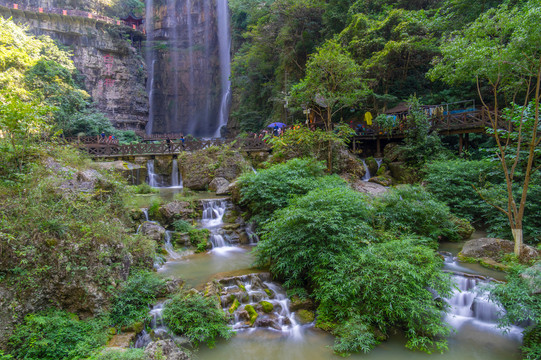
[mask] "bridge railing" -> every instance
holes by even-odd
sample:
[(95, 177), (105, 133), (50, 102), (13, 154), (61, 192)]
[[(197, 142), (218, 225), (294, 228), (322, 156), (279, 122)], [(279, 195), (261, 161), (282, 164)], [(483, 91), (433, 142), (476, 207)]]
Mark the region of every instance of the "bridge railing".
[(197, 140), (186, 140), (184, 143), (180, 142), (142, 143), (126, 145), (122, 145), (106, 143), (96, 143), (96, 137), (91, 137), (94, 139), (94, 143), (89, 142), (79, 141), (73, 143), (82, 150), (87, 152), (94, 157), (134, 156), (141, 155), (154, 155), (177, 154), (186, 151), (195, 151), (204, 149), (215, 146), (221, 146), (227, 144), (236, 149), (251, 151), (267, 151), (268, 147), (266, 143), (260, 139), (241, 139), (231, 140), (219, 139)]

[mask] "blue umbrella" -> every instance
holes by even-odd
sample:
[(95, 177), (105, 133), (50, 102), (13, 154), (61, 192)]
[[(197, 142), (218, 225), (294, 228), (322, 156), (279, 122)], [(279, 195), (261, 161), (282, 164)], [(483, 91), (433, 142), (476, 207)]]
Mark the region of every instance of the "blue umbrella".
[(279, 122), (274, 122), (276, 123), (272, 123), (267, 126), (272, 128), (276, 127), (281, 128), (288, 126), (286, 124)]

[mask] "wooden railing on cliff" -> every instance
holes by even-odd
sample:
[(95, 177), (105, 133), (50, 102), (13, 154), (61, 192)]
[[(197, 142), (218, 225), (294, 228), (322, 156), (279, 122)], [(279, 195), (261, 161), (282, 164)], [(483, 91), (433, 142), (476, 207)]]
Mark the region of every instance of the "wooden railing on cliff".
[(78, 17), (83, 18), (92, 19), (96, 21), (107, 23), (112, 25), (129, 27), (130, 29), (144, 33), (145, 31), (144, 26), (139, 26), (131, 25), (121, 20), (108, 17), (101, 15), (88, 12), (80, 10), (74, 10), (54, 8), (37, 8), (26, 6), (16, 3), (12, 1), (0, 0), (0, 6), (8, 8), (13, 10), (17, 10), (37, 13), (52, 14), (64, 16)]
[[(106, 141), (98, 142), (96, 137), (81, 137), (79, 138), (67, 138), (66, 140), (76, 146), (80, 149), (87, 152), (93, 157), (115, 157), (138, 156), (177, 154), (186, 151), (193, 151), (200, 150), (215, 146), (219, 146), (227, 144), (233, 148), (245, 151), (269, 151), (268, 145), (263, 141), (259, 139), (241, 139), (227, 140), (221, 139), (197, 140), (186, 140), (184, 143), (180, 142), (141, 143), (128, 145), (120, 145), (117, 143), (107, 143)], [(89, 139), (92, 138), (94, 142)]]
[[(477, 109), (479, 110), (468, 111), (452, 114), (445, 114), (437, 116), (433, 116), (430, 121), (431, 123), (431, 130), (446, 135), (479, 132), (484, 132), (487, 127), (491, 127), (489, 116), (489, 112), (485, 109)], [(374, 124), (374, 125), (360, 132), (355, 138), (359, 140), (368, 139), (375, 139), (379, 137), (384, 137), (397, 138), (404, 137), (407, 131), (412, 129), (413, 125), (406, 114), (402, 116), (398, 115), (397, 124), (392, 130), (383, 129)], [(507, 128), (507, 124), (503, 122), (499, 125), (503, 128)]]

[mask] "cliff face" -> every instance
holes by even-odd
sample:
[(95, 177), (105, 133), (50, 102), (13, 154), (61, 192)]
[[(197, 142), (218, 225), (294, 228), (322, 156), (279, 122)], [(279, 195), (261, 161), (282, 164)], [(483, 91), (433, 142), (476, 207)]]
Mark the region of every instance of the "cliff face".
[[(99, 110), (106, 114), (115, 126), (122, 129), (144, 130), (148, 117), (148, 98), (145, 87), (146, 77), (146, 71), (145, 64), (137, 49), (140, 45), (142, 35), (126, 27), (118, 27), (92, 19), (29, 11), (16, 10), (0, 5), (0, 16), (7, 18), (12, 17), (14, 21), (26, 26), (30, 32), (36, 35), (46, 35), (71, 49), (75, 66), (81, 74), (87, 92), (91, 95)], [(74, 5), (80, 1), (42, 1), (28, 0), (26, 6), (38, 6), (46, 8), (60, 8), (67, 3)], [(88, 5), (93, 4), (97, 6), (98, 2), (87, 2), (87, 10), (92, 10)]]
[(178, 1), (168, 0), (154, 6), (154, 30), (148, 37), (151, 53), (147, 58), (150, 76), (153, 80), (152, 103), (153, 133), (181, 132), (198, 136), (211, 136), (216, 130), (221, 96), (219, 50), (216, 9), (214, 0), (184, 0)]

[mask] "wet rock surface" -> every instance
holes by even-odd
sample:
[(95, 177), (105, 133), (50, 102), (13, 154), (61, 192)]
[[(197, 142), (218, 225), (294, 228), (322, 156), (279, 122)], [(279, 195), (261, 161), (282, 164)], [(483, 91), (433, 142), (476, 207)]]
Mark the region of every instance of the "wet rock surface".
[(160, 225), (159, 224), (154, 222), (147, 221), (142, 224), (141, 229), (141, 233), (149, 238), (158, 242), (163, 240), (165, 235), (165, 228)]
[[(514, 242), (508, 240), (493, 238), (481, 238), (468, 241), (465, 243), (463, 248), (459, 255), (459, 258), (468, 258), (482, 260), (489, 260), (497, 263), (501, 262), (505, 254), (510, 254), (514, 252)], [(539, 251), (532, 247), (527, 245), (522, 245), (522, 252), (519, 260), (524, 263), (529, 263), (539, 259), (541, 255)]]
[(149, 360), (189, 360), (190, 358), (185, 352), (178, 347), (173, 340), (169, 339), (163, 340), (154, 341), (147, 345), (145, 349), (145, 353)]
[(191, 206), (190, 202), (184, 201), (174, 201), (168, 203), (159, 208), (160, 219), (162, 223), (168, 225), (172, 224), (176, 220), (181, 219), (186, 220), (190, 220), (193, 218), (195, 211)]
[(229, 188), (230, 182), (224, 178), (222, 177), (217, 177), (213, 179), (209, 185), (209, 190), (212, 191), (216, 192), (217, 195), (227, 195), (229, 192)]

